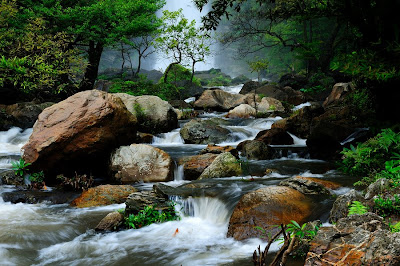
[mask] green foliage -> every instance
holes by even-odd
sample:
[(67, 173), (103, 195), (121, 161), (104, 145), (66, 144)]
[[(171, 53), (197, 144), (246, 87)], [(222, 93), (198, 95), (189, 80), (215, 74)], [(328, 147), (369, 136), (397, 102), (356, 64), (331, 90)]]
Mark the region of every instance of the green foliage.
[(125, 223), (128, 228), (137, 229), (149, 225), (153, 223), (160, 223), (169, 221), (180, 220), (179, 215), (175, 212), (175, 203), (170, 203), (169, 208), (162, 210), (158, 210), (151, 206), (147, 206), (136, 215), (131, 214), (126, 218)]
[(400, 232), (400, 222), (397, 223), (393, 225), (390, 223), (389, 224), (390, 230), (393, 234), (394, 233)]
[(26, 163), (24, 159), (20, 158), (20, 160), (15, 162), (12, 162), (12, 168), (17, 176), (21, 176), (22, 177), (27, 173), (28, 169), (27, 167), (31, 165), (31, 163)]
[(375, 204), (374, 207), (378, 214), (384, 217), (392, 214), (396, 214), (399, 215), (400, 213), (400, 197), (397, 195), (392, 196), (394, 197), (389, 196), (385, 198), (381, 195), (379, 195), (378, 198), (375, 198), (374, 201)]
[(295, 237), (296, 237), (299, 239), (306, 239), (309, 241), (310, 241), (314, 238), (317, 233), (319, 229), (319, 226), (315, 226), (313, 229), (309, 230), (307, 230), (307, 223), (304, 223), (301, 227), (296, 221), (292, 220), (291, 219), (291, 223), (288, 224), (287, 227), (286, 231), (290, 233), (292, 238)]
[(66, 48), (73, 39), (64, 32), (50, 33), (45, 33), (49, 30), (44, 19), (39, 18), (29, 20), (29, 23), (17, 33), (12, 36), (7, 36), (11, 39), (0, 38), (0, 53), (2, 53), (0, 60), (0, 86), (8, 86), (27, 93), (36, 94), (42, 91), (47, 90), (54, 94), (59, 93), (69, 87), (73, 87), (78, 84), (71, 82), (83, 68), (83, 62), (78, 54), (78, 50)]
[(303, 88), (299, 90), (303, 92), (305, 93), (314, 94), (315, 94), (323, 91), (327, 89), (321, 85), (318, 85), (316, 86), (311, 87), (307, 88)]
[(257, 59), (254, 61), (248, 62), (248, 63), (250, 70), (251, 73), (256, 72), (258, 76), (258, 80), (261, 81), (261, 73), (262, 71), (266, 71), (268, 69), (269, 65), (270, 64), (268, 59), (264, 58), (262, 59)]
[(218, 75), (214, 77), (210, 80), (207, 82), (206, 86), (226, 86), (230, 85), (232, 81), (231, 78), (230, 78), (226, 76), (221, 73), (218, 74)]
[[(167, 77), (167, 84), (172, 84), (176, 85), (178, 83), (182, 81), (189, 81), (191, 80), (191, 76), (192, 74), (190, 70), (179, 64), (176, 64), (171, 66), (169, 73)], [(198, 86), (201, 86), (200, 80), (195, 77), (193, 77), (193, 81), (192, 82)], [(159, 84), (164, 84), (164, 78), (166, 73), (164, 73), (163, 77), (160, 79)]]
[(355, 112), (362, 114), (370, 114), (370, 115), (374, 113), (374, 110), (372, 97), (369, 91), (365, 89), (356, 89), (351, 92), (348, 97), (348, 103), (353, 107)]
[(362, 180), (356, 183), (358, 185), (368, 185), (371, 183), (384, 176), (397, 180), (398, 174), (399, 173), (398, 162), (399, 158), (392, 160), (400, 151), (400, 134), (390, 129), (384, 129), (381, 133), (356, 147), (355, 148), (352, 144), (349, 149), (345, 148), (342, 152), (343, 155), (340, 169), (345, 172), (353, 175), (364, 176)]
[(360, 215), (368, 212), (368, 207), (363, 205), (361, 202), (357, 201), (353, 201), (351, 205), (349, 205), (349, 209), (348, 216), (353, 215)]
[[(375, 51), (368, 49), (362, 49), (358, 51), (354, 51), (351, 53), (338, 56), (335, 60), (332, 61), (331, 66), (331, 70), (337, 70), (348, 75), (361, 79), (365, 80), (366, 79), (376, 81), (387, 81), (387, 80), (400, 77), (400, 72), (397, 66)], [(397, 46), (387, 48), (391, 51), (395, 53), (399, 56), (400, 54), (400, 49), (398, 43)]]
[(44, 180), (44, 173), (43, 171), (39, 171), (41, 172), (34, 173), (29, 176), (29, 180), (32, 182), (38, 183), (42, 183)]

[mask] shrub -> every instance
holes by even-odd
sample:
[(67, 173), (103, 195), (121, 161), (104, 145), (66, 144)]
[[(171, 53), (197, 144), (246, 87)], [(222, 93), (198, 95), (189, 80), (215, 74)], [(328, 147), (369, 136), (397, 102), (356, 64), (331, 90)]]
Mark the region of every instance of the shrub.
[(379, 195), (374, 201), (375, 205), (374, 207), (378, 214), (382, 216), (387, 216), (393, 214), (400, 214), (400, 198), (398, 195), (394, 195), (393, 198), (388, 197), (386, 198), (382, 197), (382, 195)]
[(153, 223), (160, 223), (168, 221), (180, 220), (179, 215), (175, 212), (175, 203), (170, 203), (169, 208), (162, 210), (158, 210), (151, 206), (147, 206), (137, 214), (130, 214), (125, 220), (125, 225), (129, 228), (137, 229), (149, 225)]
[(384, 129), (381, 133), (356, 147), (351, 145), (349, 149), (345, 148), (342, 152), (343, 156), (340, 168), (345, 172), (353, 175), (364, 176), (362, 180), (356, 183), (358, 185), (369, 185), (386, 174), (389, 174), (389, 178), (393, 177), (392, 173), (398, 175), (400, 171), (397, 161), (390, 162), (393, 157), (400, 152), (400, 134), (395, 132), (390, 129)]
[(14, 170), (15, 174), (15, 175), (23, 177), (26, 173), (28, 170), (27, 166), (31, 165), (31, 163), (27, 163), (23, 160), (25, 159), (20, 158), (20, 160), (15, 162), (12, 162), (12, 169)]

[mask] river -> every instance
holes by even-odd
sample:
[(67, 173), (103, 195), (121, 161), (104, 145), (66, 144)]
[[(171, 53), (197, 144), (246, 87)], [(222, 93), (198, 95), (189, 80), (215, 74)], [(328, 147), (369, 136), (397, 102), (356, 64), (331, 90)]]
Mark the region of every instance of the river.
[[(187, 199), (176, 199), (177, 208), (182, 214), (182, 220), (152, 225), (136, 230), (127, 230), (110, 233), (98, 233), (93, 230), (97, 224), (108, 212), (124, 208), (124, 204), (93, 208), (74, 209), (65, 204), (54, 205), (49, 203), (31, 204), (3, 202), (2, 193), (15, 190), (13, 186), (0, 186), (0, 265), (252, 265), (251, 258), (253, 252), (258, 245), (265, 246), (266, 242), (259, 239), (251, 239), (244, 241), (237, 241), (226, 237), (229, 219), (233, 209), (243, 194), (261, 187), (275, 185), (285, 179), (298, 175), (323, 178), (345, 185), (334, 193), (342, 194), (348, 191), (351, 180), (336, 170), (330, 162), (309, 159), (307, 155), (297, 151), (305, 149), (305, 141), (293, 136), (296, 144), (288, 146), (279, 146), (274, 148), (284, 150), (284, 156), (278, 159), (261, 161), (248, 161), (249, 173), (243, 176), (192, 182), (205, 182), (220, 190), (218, 198), (202, 197), (191, 197)], [(227, 119), (223, 118), (224, 113), (206, 113), (201, 116), (202, 120), (219, 116), (229, 122), (224, 126), (231, 131), (229, 140), (218, 145), (235, 145), (244, 140), (254, 138), (259, 131), (270, 128), (273, 123), (282, 118), (236, 119)], [(19, 159), (21, 147), (28, 139), (33, 129), (22, 130), (15, 127), (6, 132), (0, 132), (0, 172), (11, 168), (11, 162)], [(207, 145), (185, 145), (179, 134), (179, 128), (171, 132), (158, 135), (154, 140), (153, 145), (166, 151), (176, 161), (182, 156), (195, 155)], [(325, 199), (318, 202), (312, 218), (326, 222), (333, 199)], [(186, 183), (181, 166), (175, 168), (175, 180), (164, 184), (175, 186)], [(152, 184), (135, 184), (138, 189), (151, 189)], [(277, 171), (265, 175), (265, 169), (274, 169)], [(278, 245), (274, 244), (271, 250), (277, 250)], [(180, 121), (181, 126), (188, 121)], [(234, 87), (225, 89), (235, 91)]]

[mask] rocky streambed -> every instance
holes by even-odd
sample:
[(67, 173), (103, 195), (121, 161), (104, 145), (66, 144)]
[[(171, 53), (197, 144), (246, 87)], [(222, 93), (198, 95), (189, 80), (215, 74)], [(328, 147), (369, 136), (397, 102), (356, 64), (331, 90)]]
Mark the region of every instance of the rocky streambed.
[[(83, 170), (87, 166), (93, 167), (113, 182), (127, 184), (137, 191), (152, 191), (154, 185), (167, 197), (175, 200), (182, 216), (182, 220), (152, 225), (135, 230), (125, 230), (117, 232), (100, 233), (93, 231), (99, 221), (110, 212), (124, 207), (125, 195), (121, 201), (113, 200), (103, 203), (108, 205), (79, 208), (71, 206), (66, 196), (63, 204), (55, 204), (49, 195), (59, 193), (50, 187), (34, 200), (23, 197), (13, 203), (8, 202), (13, 194), (21, 195), (14, 186), (0, 185), (0, 253), (6, 265), (121, 265), (125, 264), (146, 265), (252, 265), (250, 257), (257, 246), (267, 244), (255, 226), (267, 228), (280, 223), (287, 223), (294, 219), (300, 223), (317, 219), (328, 223), (329, 212), (336, 196), (348, 192), (354, 180), (337, 171), (331, 162), (310, 158), (303, 134), (299, 139), (301, 130), (284, 134), (280, 130), (258, 133), (273, 128), (293, 129), (299, 121), (293, 117), (283, 120), (276, 108), (263, 107), (272, 114), (265, 118), (242, 118), (237, 116), (226, 119), (227, 111), (204, 113), (195, 120), (181, 120), (175, 125), (148, 117), (145, 108), (154, 109), (162, 103), (127, 97), (120, 100), (95, 92), (86, 97), (81, 105), (75, 104), (76, 109), (85, 108), (85, 112), (71, 112), (69, 116), (60, 116), (56, 120), (50, 115), (63, 110), (58, 107), (40, 115), (36, 127), (44, 125), (41, 129), (42, 135), (33, 136), (25, 149), (24, 158), (39, 158), (32, 168), (50, 166), (49, 176), (56, 170), (73, 170), (73, 166)], [(19, 150), (31, 134), (31, 129), (23, 131), (14, 128), (0, 133), (1, 161), (1, 171), (6, 171), (19, 156)], [(48, 148), (36, 143), (48, 143), (49, 138), (45, 133), (50, 124), (65, 125), (69, 117), (73, 117), (74, 126), (64, 130)], [(146, 130), (153, 120), (158, 121), (152, 131), (156, 134), (151, 144), (137, 144), (136, 129)], [(136, 117), (127, 119), (126, 108), (113, 114), (112, 110), (123, 104), (136, 106), (144, 101), (149, 107), (129, 111), (136, 112)], [(167, 115), (162, 119), (176, 121), (170, 107), (166, 106), (167, 112), (154, 112), (160, 117)], [(300, 113), (319, 114), (319, 108), (307, 103)], [(229, 96), (242, 104), (252, 105), (251, 98), (244, 96)], [(95, 98), (112, 98), (109, 102), (99, 104)], [(111, 127), (105, 127), (104, 121), (115, 119)], [(129, 125), (136, 123), (143, 124), (130, 131)], [(126, 148), (110, 149), (110, 143)], [(91, 123), (93, 115), (97, 116), (96, 123)], [(105, 162), (114, 157), (110, 166)], [(264, 99), (266, 107), (273, 105)], [(274, 244), (272, 250), (278, 250), (278, 244)], [(57, 145), (62, 149), (56, 149), (51, 145)], [(100, 135), (96, 129), (103, 128)], [(97, 182), (105, 183), (106, 178)], [(75, 137), (71, 130), (78, 133)]]

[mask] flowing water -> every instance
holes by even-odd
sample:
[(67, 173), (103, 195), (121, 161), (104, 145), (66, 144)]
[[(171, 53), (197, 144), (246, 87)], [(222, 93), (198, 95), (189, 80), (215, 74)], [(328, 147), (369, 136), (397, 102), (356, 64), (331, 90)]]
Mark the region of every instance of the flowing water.
[[(0, 265), (252, 265), (251, 257), (254, 250), (259, 244), (263, 247), (266, 243), (262, 240), (254, 239), (239, 241), (226, 237), (230, 215), (241, 196), (245, 193), (265, 186), (276, 185), (282, 180), (298, 175), (317, 177), (338, 182), (345, 185), (334, 193), (342, 194), (348, 191), (348, 178), (335, 170), (330, 163), (318, 160), (311, 160), (297, 152), (305, 148), (305, 141), (293, 135), (294, 145), (273, 147), (287, 151), (283, 157), (272, 160), (258, 161), (252, 160), (248, 161), (249, 172), (245, 176), (223, 178), (201, 181), (192, 181), (196, 183), (204, 183), (218, 191), (218, 197), (206, 197), (173, 198), (177, 203), (177, 208), (182, 214), (182, 220), (152, 225), (140, 229), (109, 233), (98, 233), (93, 230), (97, 224), (107, 213), (124, 207), (124, 204), (93, 208), (74, 209), (65, 204), (57, 205), (48, 203), (34, 204), (13, 204), (3, 201), (2, 194), (16, 189), (11, 186), (0, 186)], [(236, 145), (245, 139), (253, 139), (260, 130), (268, 129), (281, 117), (256, 119), (226, 119), (223, 126), (230, 130), (229, 140), (218, 145)], [(17, 128), (13, 128), (6, 132), (0, 132), (0, 172), (11, 168), (11, 162), (19, 159), (20, 149), (31, 133), (31, 129), (23, 131)], [(197, 153), (207, 145), (194, 145), (184, 144), (177, 128), (171, 132), (158, 135), (152, 144), (168, 152), (174, 160)], [(313, 218), (327, 222), (327, 212), (332, 204), (333, 199), (325, 199), (316, 204)], [(186, 183), (182, 166), (177, 166), (174, 174), (175, 180), (165, 184), (175, 186)], [(200, 119), (209, 119), (215, 117), (223, 117), (224, 113), (206, 113)], [(137, 184), (138, 189), (151, 189), (153, 184)], [(276, 169), (265, 175), (265, 169)], [(278, 246), (274, 244), (271, 250), (277, 250)], [(180, 121), (182, 126), (187, 121)]]

